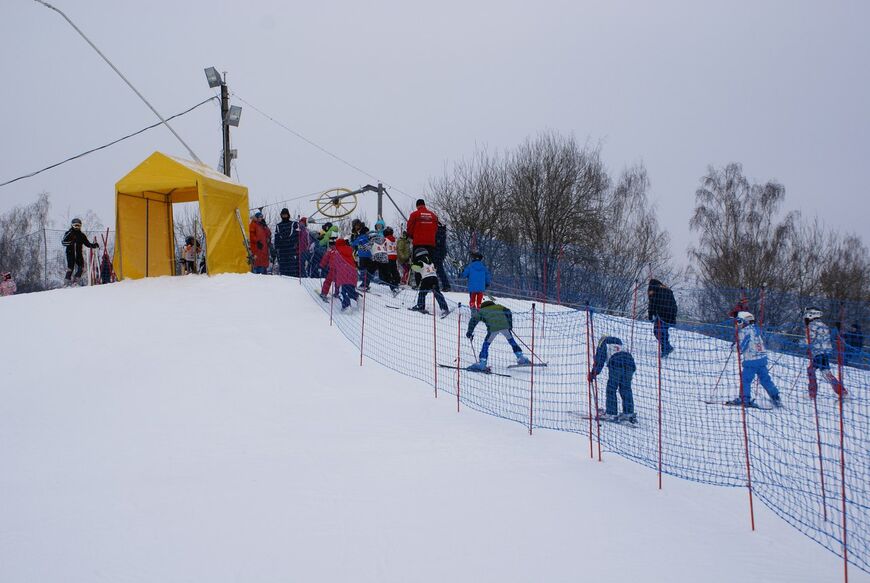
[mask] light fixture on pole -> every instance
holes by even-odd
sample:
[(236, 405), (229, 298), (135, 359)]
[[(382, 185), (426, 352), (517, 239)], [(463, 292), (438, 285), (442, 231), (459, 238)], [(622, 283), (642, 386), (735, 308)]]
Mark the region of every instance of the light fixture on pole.
[(229, 106), (229, 93), (226, 81), (226, 72), (221, 76), (215, 67), (209, 67), (204, 70), (210, 88), (221, 87), (221, 112), (223, 147), (221, 161), (223, 173), (227, 176), (231, 176), (231, 161), (235, 156), (236, 150), (230, 150), (230, 137), (229, 130), (230, 126), (238, 127), (242, 108), (238, 106)]

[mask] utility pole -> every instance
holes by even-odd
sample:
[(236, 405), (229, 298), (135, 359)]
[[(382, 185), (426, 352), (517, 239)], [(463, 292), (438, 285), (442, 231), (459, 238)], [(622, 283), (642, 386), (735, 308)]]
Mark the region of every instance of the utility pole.
[(228, 122), (229, 106), (229, 93), (226, 81), (227, 72), (223, 72), (221, 84), (221, 114), (223, 137), (223, 171), (226, 176), (231, 177), (231, 164), (232, 156), (230, 148), (230, 126)]
[(383, 197), (384, 191), (383, 184), (379, 182), (377, 188), (377, 215), (378, 219), (383, 220)]
[(236, 156), (234, 152), (230, 147), (230, 126), (234, 126), (238, 127), (241, 113), (241, 107), (229, 105), (229, 92), (226, 80), (227, 73), (219, 74), (215, 67), (209, 67), (204, 70), (210, 89), (220, 86), (221, 90), (221, 116), (222, 138), (223, 147), (221, 161), (223, 168), (223, 173), (230, 178), (231, 174), (231, 162)]

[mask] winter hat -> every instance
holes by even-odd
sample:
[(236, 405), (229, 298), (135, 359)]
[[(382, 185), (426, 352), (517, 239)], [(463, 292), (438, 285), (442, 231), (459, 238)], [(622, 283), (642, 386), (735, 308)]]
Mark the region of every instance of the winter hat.
[(416, 247), (413, 252), (413, 257), (418, 258), (427, 257), (428, 259), (429, 254), (428, 250), (424, 247)]
[(332, 228), (332, 226), (333, 226), (331, 222), (325, 222), (322, 229), (326, 231)]
[(822, 311), (815, 307), (806, 307), (804, 314), (804, 319), (807, 321), (811, 321), (822, 318)]
[(737, 315), (738, 322), (745, 323), (749, 323), (755, 321), (754, 315), (747, 311), (740, 311)]
[(425, 206), (425, 202), (424, 199), (421, 198), (416, 201), (416, 205), (417, 207), (421, 206)]
[(72, 226), (77, 225), (81, 226), (82, 224), (82, 222), (80, 218), (73, 218), (71, 222), (71, 224)]
[(392, 227), (386, 227), (384, 230), (384, 235), (387, 236), (391, 236), (395, 233), (394, 232)]
[(259, 212), (259, 211), (254, 214), (254, 218), (257, 219), (263, 218), (263, 216), (262, 212)]
[(303, 216), (303, 217), (300, 218), (300, 222), (303, 224), (307, 224), (307, 218)]
[(280, 212), (280, 215), (289, 215), (290, 213), (288, 209), (286, 208), (282, 208)]
[(470, 252), (470, 259), (478, 261), (483, 260), (483, 255), (479, 252)]
[(663, 287), (663, 285), (661, 281), (656, 279), (651, 279), (649, 283), (648, 290), (649, 291), (654, 291), (655, 289)]
[(385, 227), (385, 223), (382, 219), (378, 219), (375, 224), (375, 229), (378, 230), (383, 230)]

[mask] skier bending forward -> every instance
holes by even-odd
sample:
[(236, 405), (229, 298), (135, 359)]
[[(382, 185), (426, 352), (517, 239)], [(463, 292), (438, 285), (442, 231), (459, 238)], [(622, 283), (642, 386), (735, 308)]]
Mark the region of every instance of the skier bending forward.
[(512, 333), (513, 324), (511, 310), (492, 301), (488, 300), (482, 303), (480, 309), (472, 312), (473, 316), (469, 322), (466, 337), (473, 340), (474, 329), (481, 320), (486, 325), (487, 334), (483, 342), (479, 357), (479, 361), (466, 368), (471, 371), (489, 371), (487, 364), (489, 348), (493, 340), (499, 335), (503, 335), (507, 340), (513, 350), (518, 365), (530, 365), (530, 360), (524, 356)]

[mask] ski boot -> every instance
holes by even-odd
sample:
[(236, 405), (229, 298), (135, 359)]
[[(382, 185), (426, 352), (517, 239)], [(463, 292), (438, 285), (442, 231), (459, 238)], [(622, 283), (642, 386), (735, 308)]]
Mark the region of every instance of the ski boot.
[(490, 369), (487, 365), (487, 359), (481, 358), (479, 362), (474, 363), (468, 366), (466, 370), (478, 372), (489, 372)]
[(517, 355), (517, 365), (520, 366), (529, 366), (531, 365), (531, 361), (526, 357), (522, 354), (521, 353)]
[(618, 422), (626, 422), (636, 426), (637, 423), (637, 417), (635, 413), (621, 413), (618, 417)]

